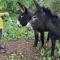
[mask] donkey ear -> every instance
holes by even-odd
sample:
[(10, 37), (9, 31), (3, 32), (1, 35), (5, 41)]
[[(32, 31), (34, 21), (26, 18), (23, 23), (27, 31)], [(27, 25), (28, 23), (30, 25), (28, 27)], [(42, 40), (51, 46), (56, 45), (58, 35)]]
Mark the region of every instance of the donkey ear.
[(33, 0), (34, 3), (37, 9), (40, 10), (41, 6), (35, 1), (37, 0)]
[(19, 5), (21, 9), (21, 11), (26, 11), (27, 9), (24, 5), (19, 2), (17, 2)]
[(17, 2), (21, 8), (26, 7), (24, 5), (19, 2)]

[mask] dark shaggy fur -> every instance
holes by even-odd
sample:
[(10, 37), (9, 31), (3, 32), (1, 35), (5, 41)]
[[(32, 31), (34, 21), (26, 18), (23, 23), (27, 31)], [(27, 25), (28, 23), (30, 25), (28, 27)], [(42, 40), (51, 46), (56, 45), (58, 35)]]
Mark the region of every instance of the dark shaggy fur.
[[(27, 24), (31, 19), (33, 15), (36, 15), (32, 13), (27, 9), (27, 8), (18, 2), (18, 3), (22, 9), (23, 6), (25, 8), (25, 12), (23, 13), (21, 12), (19, 16), (18, 20), (22, 26), (26, 26)], [(39, 36), (38, 32), (35, 31), (34, 34), (35, 35), (35, 39), (34, 46), (38, 46), (37, 45), (39, 39), (38, 34)], [(43, 31), (40, 32), (41, 36), (40, 37), (42, 38), (40, 38), (42, 42), (42, 47), (44, 44), (44, 31), (42, 32)], [(47, 40), (48, 42), (49, 39), (49, 34)], [(22, 16), (24, 17), (21, 17)]]
[[(37, 32), (41, 32), (48, 31), (49, 33), (49, 37), (51, 37), (51, 41), (52, 45), (51, 48), (52, 46), (51, 55), (52, 57), (54, 55), (54, 51), (55, 47), (56, 39), (59, 39), (60, 41), (60, 18), (57, 16), (52, 14), (50, 10), (44, 7), (40, 7), (40, 9), (37, 5), (38, 9), (37, 12), (35, 14), (32, 19), (31, 19), (29, 23), (30, 23), (30, 24), (33, 28), (33, 30)], [(29, 27), (28, 27), (29, 29), (31, 28)], [(36, 39), (35, 41), (37, 41)], [(35, 17), (34, 18), (34, 16), (35, 16)], [(43, 44), (43, 43), (42, 42), (42, 44)]]

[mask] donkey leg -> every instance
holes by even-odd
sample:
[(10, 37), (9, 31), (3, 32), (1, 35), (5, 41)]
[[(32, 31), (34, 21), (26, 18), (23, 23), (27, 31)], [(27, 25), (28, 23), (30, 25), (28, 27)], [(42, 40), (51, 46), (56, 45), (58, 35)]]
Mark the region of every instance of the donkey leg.
[(44, 46), (44, 32), (41, 32), (41, 36), (39, 37), (41, 37), (42, 47)]
[(55, 38), (51, 38), (51, 44), (52, 42), (51, 51), (51, 56), (54, 56), (54, 52), (56, 41), (56, 39)]
[(47, 42), (49, 42), (49, 33), (48, 31)]
[(34, 34), (35, 36), (34, 47), (36, 47), (38, 43), (39, 38), (38, 37), (38, 32), (35, 31)]
[(47, 36), (46, 46), (48, 46), (49, 40), (49, 32)]

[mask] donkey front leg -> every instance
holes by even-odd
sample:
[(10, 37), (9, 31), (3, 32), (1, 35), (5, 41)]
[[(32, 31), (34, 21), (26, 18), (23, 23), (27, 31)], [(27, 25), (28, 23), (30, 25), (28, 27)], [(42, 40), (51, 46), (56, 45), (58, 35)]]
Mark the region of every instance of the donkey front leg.
[(44, 32), (41, 32), (41, 36), (40, 36), (42, 44), (42, 48), (44, 45)]
[(34, 43), (34, 47), (36, 47), (38, 43), (39, 37), (38, 36), (38, 32), (34, 31), (35, 39)]

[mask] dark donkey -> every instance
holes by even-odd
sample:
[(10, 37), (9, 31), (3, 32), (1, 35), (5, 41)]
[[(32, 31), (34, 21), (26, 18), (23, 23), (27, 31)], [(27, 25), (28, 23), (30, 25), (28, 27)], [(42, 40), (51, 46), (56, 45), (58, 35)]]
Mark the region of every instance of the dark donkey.
[[(60, 18), (58, 16), (52, 14), (50, 10), (44, 7), (42, 7), (37, 4), (36, 6), (37, 6), (38, 11), (35, 13), (35, 15), (32, 17), (32, 19), (28, 22), (28, 24), (27, 24), (27, 28), (29, 28), (30, 30), (33, 29), (34, 31), (37, 31), (37, 32), (44, 32), (44, 31), (48, 31), (49, 32), (49, 36), (51, 39), (52, 46), (51, 47), (52, 49), (51, 49), (51, 56), (53, 56), (54, 55), (55, 44), (57, 39), (59, 39), (60, 42)], [(35, 1), (34, 1), (36, 3)], [(37, 5), (38, 5), (38, 6)]]
[[(21, 8), (20, 12), (21, 10), (21, 13), (20, 14), (17, 22), (18, 26), (23, 25), (21, 26), (26, 26), (27, 24), (31, 19), (34, 14), (31, 13), (25, 6), (18, 2), (18, 3)], [(38, 46), (37, 45), (39, 39), (39, 35), (38, 37), (39, 33), (35, 31), (34, 30), (35, 39), (34, 46)], [(41, 30), (40, 34), (41, 34), (40, 38), (41, 36), (42, 47), (44, 44), (44, 31), (42, 32)], [(47, 40), (48, 42), (49, 39), (49, 34)]]

